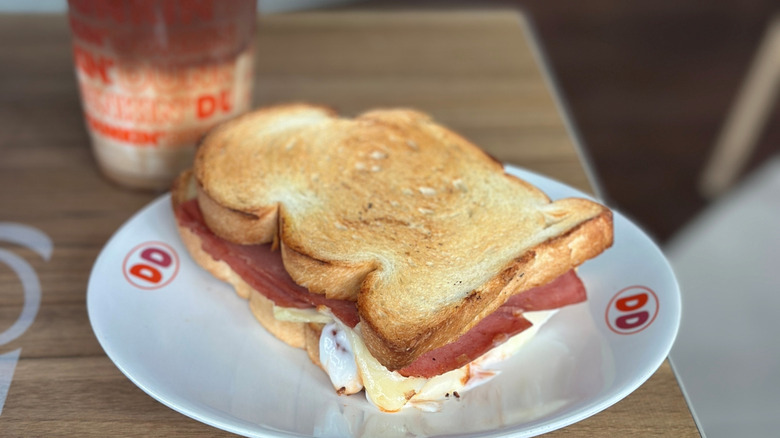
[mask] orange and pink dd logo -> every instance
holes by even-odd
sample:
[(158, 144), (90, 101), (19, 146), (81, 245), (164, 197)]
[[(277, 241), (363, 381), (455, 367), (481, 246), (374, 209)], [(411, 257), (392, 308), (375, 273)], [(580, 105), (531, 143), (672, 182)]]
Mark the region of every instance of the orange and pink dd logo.
[(611, 331), (623, 335), (628, 335), (640, 332), (652, 324), (657, 316), (659, 309), (659, 301), (657, 295), (648, 287), (635, 285), (625, 288), (616, 293), (610, 301), (605, 313), (606, 322)]
[(177, 275), (179, 268), (179, 258), (175, 250), (169, 245), (162, 242), (151, 241), (143, 243), (133, 248), (124, 259), (123, 266), (124, 276), (128, 282), (139, 288), (148, 290), (161, 288), (169, 284)]

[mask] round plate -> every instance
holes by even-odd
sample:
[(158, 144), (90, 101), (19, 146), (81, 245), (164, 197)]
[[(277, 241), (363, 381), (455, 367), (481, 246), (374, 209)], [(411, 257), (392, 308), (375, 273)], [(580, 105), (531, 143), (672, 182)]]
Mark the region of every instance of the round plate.
[[(557, 429), (589, 417), (619, 401), (645, 382), (665, 360), (677, 333), (680, 317), (680, 294), (673, 272), (659, 248), (637, 227), (616, 211), (614, 215), (615, 244), (604, 253), (581, 266), (578, 271), (588, 290), (589, 301), (560, 310), (519, 353), (499, 365), (501, 373), (491, 381), (442, 404), (442, 411), (430, 413), (408, 408), (393, 414), (380, 412), (361, 395), (337, 396), (324, 373), (311, 363), (304, 351), (291, 348), (274, 338), (255, 321), (243, 299), (192, 261), (178, 236), (168, 194), (154, 201), (128, 221), (109, 241), (94, 264), (88, 287), (88, 313), (96, 336), (110, 358), (129, 379), (158, 401), (194, 419), (239, 434), (256, 437), (415, 436), (531, 436)], [(507, 165), (507, 171), (543, 189), (552, 199), (587, 195), (542, 176)]]

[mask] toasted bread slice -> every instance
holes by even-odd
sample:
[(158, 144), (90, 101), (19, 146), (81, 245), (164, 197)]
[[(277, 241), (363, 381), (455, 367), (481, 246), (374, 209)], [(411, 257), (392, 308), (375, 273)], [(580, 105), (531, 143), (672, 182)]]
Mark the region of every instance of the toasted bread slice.
[(376, 110), (351, 119), (339, 117), (328, 108), (301, 104), (265, 108), (223, 124), (205, 137), (196, 155), (194, 166), (199, 202), (208, 226), (222, 238), (245, 244), (279, 241), (286, 270), (299, 285), (332, 298), (356, 300), (360, 314), (362, 336), (371, 353), (390, 370), (400, 369), (424, 353), (453, 341), (505, 302), (512, 295), (546, 283), (608, 248), (612, 242), (612, 215), (606, 207), (584, 199), (572, 198), (553, 202), (537, 188), (504, 172), (502, 165), (463, 138), (432, 121), (427, 115), (411, 110)]
[[(307, 345), (307, 342), (312, 342), (311, 336), (307, 336), (306, 324), (279, 320), (274, 316), (273, 309), (274, 303), (249, 285), (224, 261), (216, 260), (202, 248), (201, 238), (187, 227), (177, 223), (177, 227), (183, 242), (194, 261), (217, 278), (230, 284), (239, 296), (247, 300), (252, 313), (261, 325), (272, 334), (290, 346), (309, 350), (316, 347)], [(185, 171), (174, 182), (171, 193), (173, 209), (176, 210), (179, 205), (195, 197), (195, 190), (194, 181), (191, 177), (191, 172)]]

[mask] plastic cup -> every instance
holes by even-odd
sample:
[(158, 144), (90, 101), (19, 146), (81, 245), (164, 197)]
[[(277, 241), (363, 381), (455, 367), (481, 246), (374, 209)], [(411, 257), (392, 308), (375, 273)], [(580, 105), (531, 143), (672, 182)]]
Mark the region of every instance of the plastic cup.
[(165, 189), (180, 171), (190, 166), (195, 146), (205, 132), (217, 124), (245, 112), (250, 107), (253, 76), (253, 46), (256, 18), (256, 0), (68, 0), (75, 68), (85, 120), (98, 166), (107, 178), (126, 187), (149, 189)]

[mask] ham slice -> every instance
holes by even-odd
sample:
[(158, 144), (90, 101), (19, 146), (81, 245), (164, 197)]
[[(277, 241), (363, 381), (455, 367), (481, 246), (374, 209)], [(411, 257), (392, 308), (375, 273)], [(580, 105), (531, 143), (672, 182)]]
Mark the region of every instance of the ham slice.
[(512, 297), (503, 305), (454, 342), (428, 352), (416, 359), (413, 363), (398, 371), (403, 375), (429, 378), (463, 366), (515, 335), (531, 327), (531, 323), (521, 316), (524, 311), (550, 310), (587, 300), (584, 285), (572, 269), (548, 284), (528, 290)]
[[(403, 375), (429, 378), (463, 366), (509, 338), (531, 327), (531, 323), (521, 316), (524, 311), (549, 310), (584, 301), (586, 297), (585, 288), (573, 269), (547, 285), (534, 288), (512, 297), (503, 305), (454, 342), (431, 351), (421, 356), (410, 365), (398, 371)], [(213, 234), (206, 226), (196, 200), (194, 199), (181, 204), (175, 212), (176, 217), (180, 224), (187, 227), (201, 238), (202, 248), (214, 258), (228, 263), (235, 272), (251, 286), (279, 306), (297, 308), (328, 307), (335, 316), (350, 327), (355, 327), (360, 320), (356, 304), (350, 301), (327, 299), (324, 295), (314, 294), (294, 283), (284, 267), (280, 253), (272, 250), (270, 245), (240, 245), (229, 242)]]
[(206, 226), (196, 200), (194, 199), (181, 204), (175, 213), (178, 221), (200, 237), (202, 242), (202, 248), (215, 259), (226, 263), (248, 284), (274, 302), (278, 307), (307, 308), (322, 306), (327, 306), (335, 316), (350, 327), (354, 327), (359, 321), (359, 315), (355, 303), (347, 301), (328, 299), (323, 295), (314, 294), (294, 282), (284, 268), (280, 253), (272, 250), (270, 244), (260, 245), (241, 245), (226, 241), (212, 233)]

